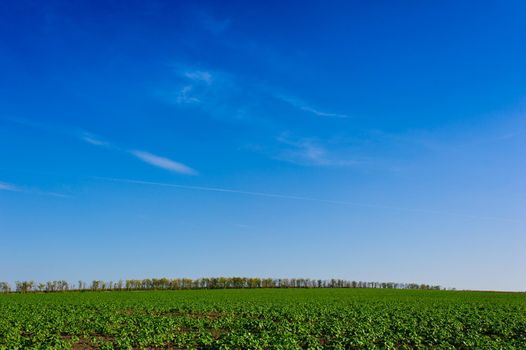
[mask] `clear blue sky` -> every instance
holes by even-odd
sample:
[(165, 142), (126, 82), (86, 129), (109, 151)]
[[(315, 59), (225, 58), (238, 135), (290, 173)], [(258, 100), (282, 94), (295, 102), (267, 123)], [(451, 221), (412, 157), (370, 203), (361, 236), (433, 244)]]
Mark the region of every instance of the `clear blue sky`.
[(163, 1), (7, 1), (0, 5), (0, 280), (107, 279), (156, 277), (251, 276), (328, 278), (429, 283), (458, 288), (526, 290), (526, 113), (526, 4), (522, 1), (491, 2), (415, 1), (181, 2)]

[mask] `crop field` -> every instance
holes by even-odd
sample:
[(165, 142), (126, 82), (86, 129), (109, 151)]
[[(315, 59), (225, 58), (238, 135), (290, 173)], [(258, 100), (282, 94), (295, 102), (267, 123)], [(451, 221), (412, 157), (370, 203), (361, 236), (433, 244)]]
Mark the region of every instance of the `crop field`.
[(367, 289), (249, 289), (245, 290), (209, 290), (114, 292), (14, 293), (0, 295), (0, 349), (326, 349), (526, 349), (526, 294), (514, 293), (387, 290)]

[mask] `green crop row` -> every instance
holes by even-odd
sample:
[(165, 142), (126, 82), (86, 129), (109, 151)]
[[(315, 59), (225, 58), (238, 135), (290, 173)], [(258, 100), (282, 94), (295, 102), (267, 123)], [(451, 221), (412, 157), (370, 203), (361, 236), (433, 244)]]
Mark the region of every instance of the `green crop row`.
[(352, 289), (250, 289), (246, 290), (204, 290), (170, 291), (41, 293), (0, 295), (0, 349), (325, 349), (526, 349), (526, 294), (501, 293)]

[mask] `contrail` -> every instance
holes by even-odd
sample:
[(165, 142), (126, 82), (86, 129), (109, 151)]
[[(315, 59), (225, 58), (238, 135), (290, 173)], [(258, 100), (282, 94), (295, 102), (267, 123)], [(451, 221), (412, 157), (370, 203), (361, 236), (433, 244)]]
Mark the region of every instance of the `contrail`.
[(442, 211), (383, 205), (362, 203), (349, 201), (343, 201), (292, 195), (274, 193), (249, 191), (234, 189), (213, 187), (185, 185), (139, 180), (120, 178), (98, 177), (91, 177), (97, 179), (116, 182), (163, 187), (202, 191), (225, 193), (238, 194), (261, 197), (315, 202), (331, 204), (345, 205), (359, 207), (379, 209), (385, 209), (409, 212), (432, 214), (444, 215), (462, 218), (511, 222), (518, 223), (522, 223), (522, 221), (506, 218), (487, 216), (480, 216)]
[(64, 198), (71, 198), (71, 196), (65, 194), (54, 192), (42, 191), (38, 189), (22, 187), (13, 184), (0, 181), (0, 191), (18, 192), (19, 193), (31, 194), (45, 196), (50, 196)]

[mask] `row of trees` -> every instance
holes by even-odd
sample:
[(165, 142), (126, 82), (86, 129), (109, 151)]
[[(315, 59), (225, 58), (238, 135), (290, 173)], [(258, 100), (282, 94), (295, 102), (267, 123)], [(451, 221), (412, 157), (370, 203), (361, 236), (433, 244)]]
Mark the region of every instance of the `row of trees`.
[[(38, 284), (33, 281), (17, 281), (15, 284), (15, 291), (24, 293), (36, 291), (47, 292), (51, 292), (68, 291), (70, 288), (68, 281), (61, 280), (59, 281), (49, 281), (45, 283), (38, 283)], [(0, 292), (11, 292), (11, 286), (6, 282), (0, 282)]]
[[(441, 286), (436, 286), (424, 284), (407, 283), (351, 281), (339, 279), (332, 279), (328, 280), (299, 278), (285, 279), (259, 278), (231, 277), (219, 277), (215, 278), (202, 278), (196, 279), (182, 278), (170, 279), (166, 278), (134, 280), (120, 280), (116, 282), (95, 280), (89, 284), (80, 280), (77, 285), (71, 285), (66, 281), (51, 281), (44, 283), (36, 283), (32, 281), (17, 281), (15, 285), (15, 291), (23, 293), (40, 291), (41, 292), (61, 292), (71, 290), (83, 291), (87, 290), (98, 291), (143, 290), (171, 290), (194, 289), (230, 289), (253, 288), (378, 288), (401, 289), (426, 289), (439, 290)], [(0, 282), (0, 292), (11, 292), (11, 286), (5, 282)]]

